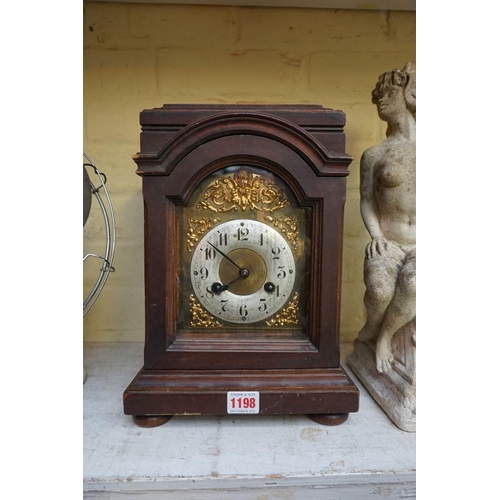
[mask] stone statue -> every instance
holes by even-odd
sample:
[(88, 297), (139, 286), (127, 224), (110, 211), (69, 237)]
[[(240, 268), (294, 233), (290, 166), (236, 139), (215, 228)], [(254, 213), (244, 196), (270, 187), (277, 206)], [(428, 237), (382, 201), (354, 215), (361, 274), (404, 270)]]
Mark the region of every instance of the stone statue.
[[(404, 404), (411, 414), (404, 417), (411, 420), (403, 424), (409, 430), (413, 430), (411, 421), (416, 413), (414, 406), (415, 397), (416, 291), (416, 69), (409, 63), (401, 70), (395, 70), (382, 74), (372, 93), (372, 102), (376, 104), (379, 117), (388, 123), (387, 138), (381, 143), (371, 147), (364, 152), (361, 159), (361, 215), (372, 240), (367, 246), (365, 254), (364, 275), (366, 290), (364, 300), (367, 319), (355, 342), (355, 348), (349, 362), (356, 374), (360, 364), (373, 363), (376, 370), (371, 372), (369, 384), (378, 386), (378, 392), (399, 394), (398, 402)], [(360, 377), (366, 386), (365, 378), (370, 370), (365, 366), (361, 369), (366, 373)], [(394, 412), (395, 400), (388, 403), (390, 411)]]

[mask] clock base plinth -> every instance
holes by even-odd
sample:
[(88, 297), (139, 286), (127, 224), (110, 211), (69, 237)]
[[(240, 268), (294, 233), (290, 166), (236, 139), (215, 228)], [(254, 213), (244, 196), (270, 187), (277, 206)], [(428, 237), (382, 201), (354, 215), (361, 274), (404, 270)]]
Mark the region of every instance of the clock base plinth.
[[(359, 411), (359, 391), (343, 369), (339, 368), (294, 369), (244, 370), (150, 370), (142, 369), (124, 392), (123, 398), (125, 415), (134, 415), (134, 420), (138, 425), (148, 422), (148, 418), (153, 419), (169, 418), (173, 415), (228, 415), (227, 396), (228, 392), (246, 391), (259, 393), (259, 411), (250, 416), (267, 415), (307, 415), (314, 420), (325, 425), (339, 425), (347, 419), (349, 413)], [(136, 417), (143, 415), (152, 417)]]
[(157, 427), (162, 425), (169, 421), (172, 417), (172, 415), (134, 415), (133, 418), (134, 423), (140, 427), (149, 428)]
[(341, 414), (312, 414), (306, 415), (311, 419), (316, 422), (322, 425), (333, 426), (339, 425), (343, 423), (348, 419), (349, 413), (343, 413)]

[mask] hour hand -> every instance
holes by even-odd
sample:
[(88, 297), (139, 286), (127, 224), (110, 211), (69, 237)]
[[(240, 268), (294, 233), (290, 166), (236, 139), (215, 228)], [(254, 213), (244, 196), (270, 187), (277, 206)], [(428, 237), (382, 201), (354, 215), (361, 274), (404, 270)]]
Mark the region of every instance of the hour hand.
[(224, 291), (228, 290), (229, 286), (239, 279), (242, 278), (247, 278), (250, 274), (249, 270), (245, 268), (240, 268), (239, 275), (234, 279), (228, 283), (226, 284), (222, 284), (218, 282), (214, 282), (211, 286), (211, 291), (216, 294), (220, 294)]
[(226, 284), (223, 284), (216, 282), (212, 284), (211, 289), (212, 292), (218, 295), (224, 291), (228, 290), (229, 286), (243, 276), (240, 275), (234, 279), (230, 282)]

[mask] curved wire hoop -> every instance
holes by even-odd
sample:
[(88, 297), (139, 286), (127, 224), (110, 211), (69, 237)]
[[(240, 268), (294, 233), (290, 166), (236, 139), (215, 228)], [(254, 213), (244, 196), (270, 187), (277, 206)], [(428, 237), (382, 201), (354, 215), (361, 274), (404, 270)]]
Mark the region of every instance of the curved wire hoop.
[[(105, 175), (99, 171), (97, 167), (87, 155), (83, 153), (88, 163), (84, 163), (83, 167), (92, 167), (101, 184), (96, 188), (90, 180), (91, 191), (97, 200), (103, 215), (106, 231), (106, 240), (105, 255), (101, 256), (93, 253), (89, 253), (83, 257), (83, 262), (90, 257), (99, 259), (103, 261), (103, 265), (92, 289), (83, 303), (83, 318), (88, 313), (99, 296), (108, 278), (110, 272), (115, 270), (112, 265), (115, 251), (116, 233), (116, 227), (114, 213), (110, 197), (105, 185), (107, 180)], [(104, 201), (99, 192), (101, 189), (104, 194)]]

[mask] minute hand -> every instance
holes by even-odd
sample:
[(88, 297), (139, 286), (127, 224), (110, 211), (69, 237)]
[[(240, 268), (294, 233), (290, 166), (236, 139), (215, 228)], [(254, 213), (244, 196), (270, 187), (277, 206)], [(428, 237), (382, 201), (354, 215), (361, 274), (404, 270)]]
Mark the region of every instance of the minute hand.
[(237, 264), (230, 258), (218, 248), (211, 243), (209, 242), (207, 243), (210, 245), (225, 258), (235, 266), (241, 271), (243, 269)]

